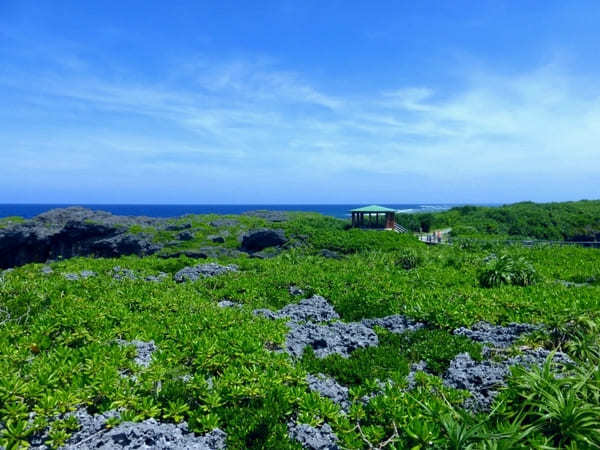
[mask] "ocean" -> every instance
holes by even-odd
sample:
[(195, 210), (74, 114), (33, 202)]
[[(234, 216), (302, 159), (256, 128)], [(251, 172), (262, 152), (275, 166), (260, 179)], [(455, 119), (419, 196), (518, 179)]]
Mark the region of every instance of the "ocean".
[[(350, 216), (349, 210), (363, 206), (366, 204), (241, 204), (179, 205), (174, 204), (166, 205), (120, 204), (82, 204), (77, 206), (82, 206), (90, 209), (107, 211), (117, 215), (125, 215), (159, 217), (175, 217), (187, 214), (239, 214), (246, 211), (255, 210), (311, 211), (339, 218), (346, 218)], [(30, 218), (54, 208), (62, 208), (76, 205), (58, 204), (0, 204), (0, 217), (15, 216)], [(384, 206), (395, 209), (399, 212), (403, 213), (443, 211), (458, 205), (454, 204), (381, 204)]]

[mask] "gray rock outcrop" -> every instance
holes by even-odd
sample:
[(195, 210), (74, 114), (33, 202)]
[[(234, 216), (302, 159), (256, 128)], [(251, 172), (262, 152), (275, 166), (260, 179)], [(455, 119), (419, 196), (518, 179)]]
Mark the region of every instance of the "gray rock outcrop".
[(468, 353), (461, 353), (452, 360), (443, 378), (445, 385), (457, 389), (464, 389), (469, 391), (472, 397), (467, 402), (465, 406), (475, 410), (485, 410), (489, 408), (497, 392), (498, 388), (505, 384), (504, 380), (509, 373), (508, 366), (503, 364), (487, 360), (487, 361), (478, 362), (472, 359)]
[(112, 275), (113, 279), (119, 280), (119, 281), (127, 279), (130, 280), (134, 280), (138, 279), (134, 271), (130, 269), (119, 267), (121, 266), (117, 266), (113, 267), (113, 273)]
[(86, 450), (99, 449), (103, 450), (116, 449), (163, 449), (210, 450), (222, 450), (226, 448), (226, 435), (221, 429), (216, 429), (202, 436), (197, 436), (189, 430), (185, 422), (179, 424), (165, 423), (158, 422), (154, 419), (148, 419), (140, 423), (124, 422), (111, 429), (106, 427), (106, 423), (109, 418), (119, 418), (119, 413), (115, 411), (109, 411), (103, 414), (91, 415), (83, 409), (71, 414), (79, 421), (80, 429), (70, 437), (63, 449), (68, 450)]
[(370, 329), (359, 323), (350, 323), (336, 322), (326, 325), (318, 325), (310, 322), (301, 324), (289, 322), (290, 330), (287, 336), (285, 350), (289, 354), (297, 358), (301, 357), (306, 347), (311, 347), (318, 358), (322, 358), (334, 354), (338, 354), (344, 357), (349, 357), (351, 352), (359, 348), (364, 348), (378, 345), (379, 341), (377, 335)]
[(155, 282), (157, 283), (162, 281), (168, 278), (168, 274), (164, 272), (160, 272), (156, 275), (150, 275), (146, 276), (144, 280), (148, 282)]
[(186, 267), (177, 272), (174, 276), (174, 280), (179, 283), (184, 282), (195, 281), (201, 278), (211, 277), (221, 275), (230, 272), (238, 272), (238, 266), (234, 265), (229, 265), (223, 266), (216, 263), (208, 263), (206, 264), (201, 264), (191, 267)]
[(254, 252), (249, 252), (251, 258), (266, 259), (274, 258), (282, 253), (282, 248), (280, 247), (269, 247), (265, 249), (260, 251)]
[(416, 377), (418, 373), (427, 373), (427, 365), (425, 361), (421, 360), (421, 361), (412, 364), (409, 369), (409, 373), (406, 378), (407, 384), (407, 389), (411, 390), (415, 388), (417, 384)]
[(158, 219), (138, 217), (115, 216), (109, 213), (77, 207), (51, 210), (32, 219), (0, 229), (0, 268), (12, 267), (34, 262), (44, 262), (51, 259), (67, 258), (79, 256), (113, 257), (132, 254), (145, 255), (154, 253), (160, 249), (160, 245), (153, 243), (147, 235), (128, 233), (129, 226), (136, 225), (150, 226), (156, 223)]
[(240, 222), (236, 219), (224, 218), (222, 219), (217, 219), (210, 222), (210, 226), (217, 228), (227, 228), (237, 226)]
[(367, 319), (363, 319), (360, 323), (370, 328), (377, 326), (386, 329), (391, 332), (400, 334), (409, 331), (415, 331), (424, 327), (425, 324), (418, 322), (401, 315), (392, 315), (381, 318)]
[(493, 325), (486, 322), (478, 322), (470, 329), (463, 327), (454, 330), (454, 334), (466, 336), (475, 341), (490, 344), (494, 347), (503, 348), (510, 346), (524, 334), (530, 333), (539, 329), (540, 327), (535, 325), (523, 323), (511, 323), (506, 326)]
[(94, 277), (97, 275), (94, 271), (84, 270), (78, 273), (67, 273), (63, 274), (64, 278), (70, 281), (76, 281), (89, 278)]
[(285, 244), (287, 241), (284, 231), (280, 229), (274, 229), (262, 228), (248, 231), (241, 236), (241, 249), (248, 252), (258, 252), (265, 249), (265, 248), (279, 246)]
[(180, 231), (184, 230), (189, 229), (193, 226), (188, 222), (176, 224), (176, 223), (168, 223), (164, 224), (163, 224), (162, 228), (167, 231)]
[(339, 448), (337, 444), (338, 439), (331, 428), (329, 424), (325, 423), (320, 427), (313, 427), (307, 424), (298, 424), (291, 422), (288, 425), (288, 429), (290, 438), (299, 442), (305, 449), (314, 450), (338, 450)]
[[(311, 347), (317, 357), (322, 358), (332, 354), (338, 354), (344, 357), (349, 357), (351, 352), (359, 348), (377, 346), (379, 342), (376, 333), (370, 328), (360, 323), (330, 322), (339, 319), (338, 314), (326, 299), (317, 295), (310, 298), (301, 300), (298, 304), (289, 304), (277, 312), (267, 309), (257, 309), (252, 313), (271, 319), (289, 319), (288, 325), (289, 329), (284, 350), (290, 355), (297, 358), (301, 357), (306, 347)], [(324, 324), (319, 324), (314, 322), (327, 322)]]
[[(500, 387), (506, 384), (505, 379), (510, 373), (510, 367), (519, 365), (528, 368), (536, 366), (541, 367), (551, 353), (544, 349), (525, 349), (522, 354), (500, 361), (485, 360), (480, 362), (474, 361), (468, 353), (461, 353), (452, 360), (449, 367), (443, 377), (444, 384), (452, 388), (469, 390), (472, 397), (467, 400), (465, 407), (477, 411), (483, 411), (489, 409)], [(574, 363), (565, 353), (556, 352), (553, 357), (553, 369), (557, 370)]]
[(177, 236), (178, 240), (183, 241), (188, 241), (194, 239), (194, 233), (193, 233), (190, 231), (181, 231)]
[(299, 286), (291, 285), (288, 290), (291, 295), (295, 296), (299, 296), (304, 294), (304, 290), (298, 287)]
[(294, 321), (308, 321), (321, 322), (330, 321), (335, 319), (339, 319), (339, 315), (334, 309), (332, 305), (322, 296), (315, 295), (306, 299), (302, 299), (298, 304), (289, 304), (277, 312), (266, 309), (258, 309), (254, 311), (254, 315), (261, 315), (273, 319), (289, 318)]
[(220, 300), (217, 305), (222, 308), (241, 308), (242, 306), (242, 304), (228, 300)]
[(335, 379), (326, 376), (322, 374), (314, 375), (309, 374), (306, 379), (310, 390), (318, 393), (322, 396), (328, 398), (341, 407), (343, 411), (347, 412), (349, 410), (351, 403), (349, 397), (349, 389), (346, 387), (341, 385), (335, 381)]

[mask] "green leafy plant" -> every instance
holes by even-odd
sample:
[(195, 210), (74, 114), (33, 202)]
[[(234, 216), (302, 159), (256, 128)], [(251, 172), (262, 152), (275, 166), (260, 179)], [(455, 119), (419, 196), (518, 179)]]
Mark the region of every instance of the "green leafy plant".
[(414, 269), (422, 264), (424, 260), (422, 254), (418, 252), (414, 249), (406, 249), (398, 254), (395, 259), (396, 260), (396, 264), (406, 270)]
[(527, 286), (537, 282), (538, 276), (532, 264), (523, 257), (516, 258), (510, 255), (506, 254), (498, 258), (493, 258), (479, 274), (479, 281), (481, 286), (486, 288), (497, 287), (503, 284), (522, 286)]
[(600, 406), (598, 402), (600, 395), (600, 378), (597, 373), (597, 368), (577, 368), (570, 376), (556, 378), (552, 369), (552, 356), (550, 354), (542, 368), (533, 368), (529, 370), (522, 368), (514, 368), (514, 375), (505, 394), (511, 409), (507, 414), (522, 418), (525, 427), (532, 427), (548, 437), (554, 445), (561, 448), (578, 444), (591, 446), (596, 448), (600, 446)]

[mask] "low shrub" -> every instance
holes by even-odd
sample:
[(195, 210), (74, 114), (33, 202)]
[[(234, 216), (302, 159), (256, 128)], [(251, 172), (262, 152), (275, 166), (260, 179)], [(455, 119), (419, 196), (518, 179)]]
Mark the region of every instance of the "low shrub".
[(494, 258), (489, 261), (484, 269), (479, 273), (479, 282), (482, 287), (490, 288), (499, 286), (503, 284), (522, 286), (527, 286), (533, 284), (537, 281), (538, 277), (537, 273), (530, 262), (523, 257), (515, 258), (509, 255), (504, 255), (498, 258)]

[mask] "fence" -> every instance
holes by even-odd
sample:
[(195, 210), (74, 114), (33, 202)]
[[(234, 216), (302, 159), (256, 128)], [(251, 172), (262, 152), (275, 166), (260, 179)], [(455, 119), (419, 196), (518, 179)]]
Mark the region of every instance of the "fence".
[(541, 240), (493, 240), (479, 239), (463, 238), (465, 239), (457, 238), (448, 238), (445, 242), (449, 244), (469, 242), (479, 244), (511, 245), (521, 245), (526, 247), (543, 246), (579, 246), (595, 248), (600, 248), (600, 241), (563, 241)]

